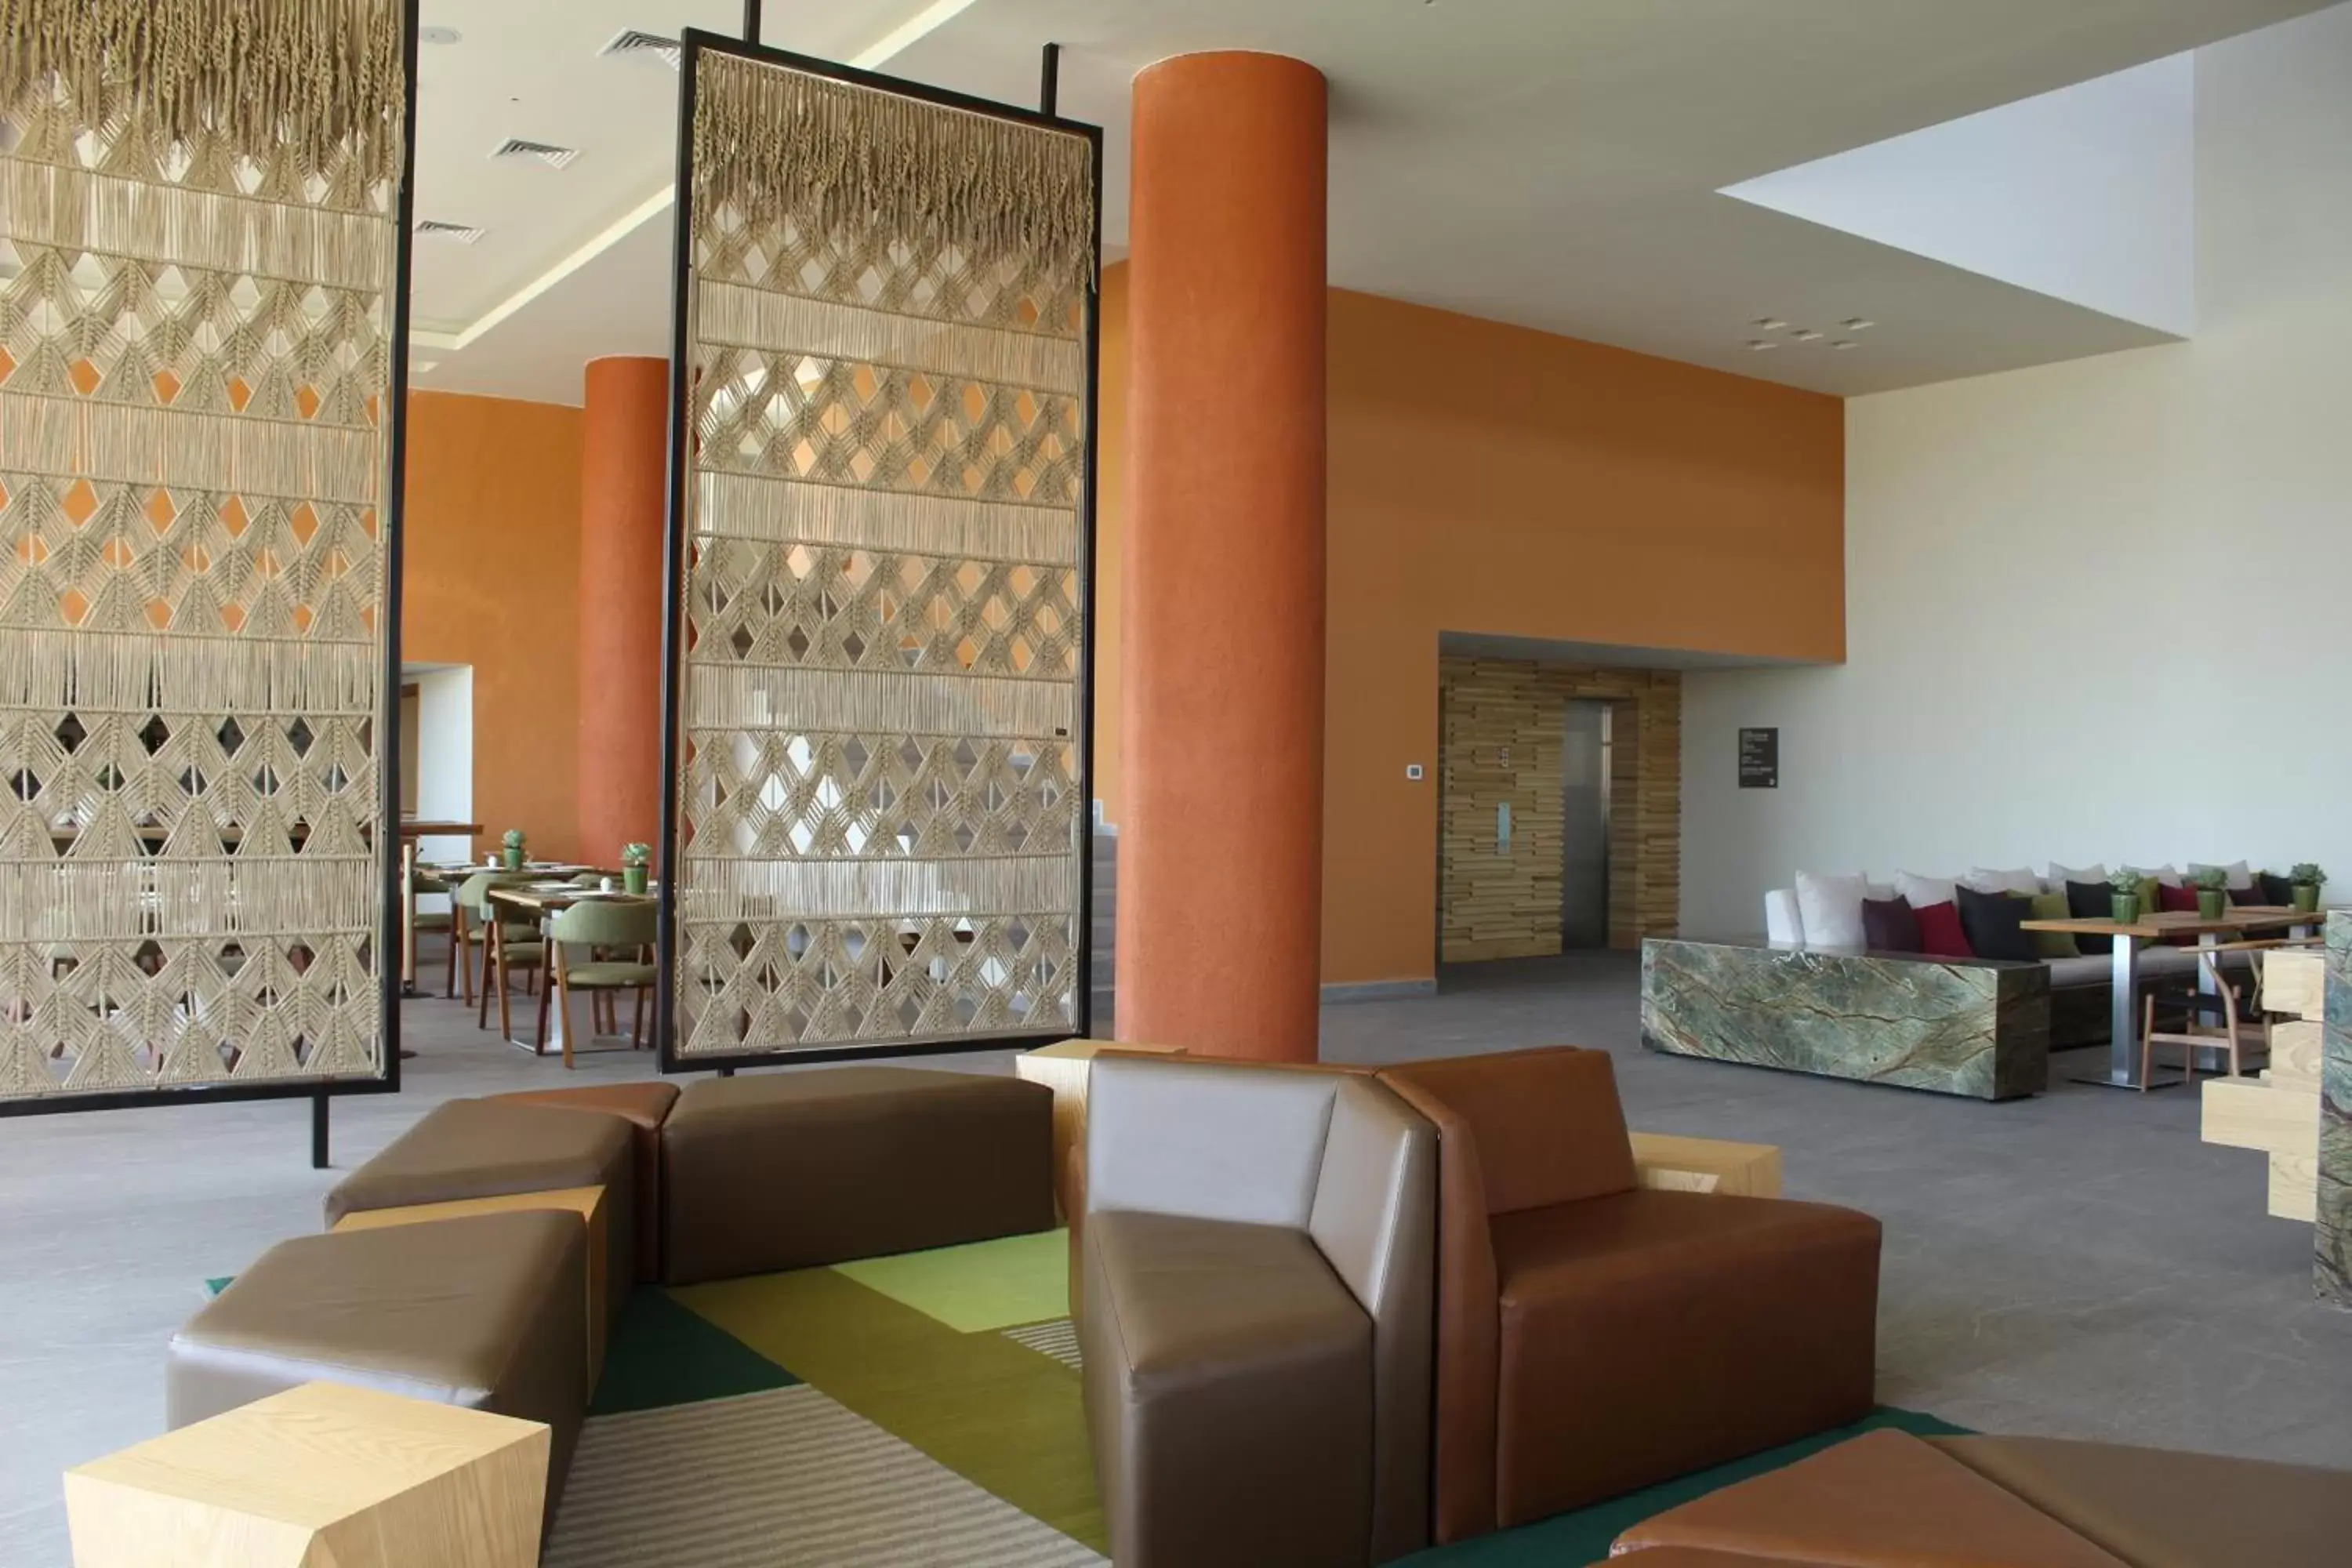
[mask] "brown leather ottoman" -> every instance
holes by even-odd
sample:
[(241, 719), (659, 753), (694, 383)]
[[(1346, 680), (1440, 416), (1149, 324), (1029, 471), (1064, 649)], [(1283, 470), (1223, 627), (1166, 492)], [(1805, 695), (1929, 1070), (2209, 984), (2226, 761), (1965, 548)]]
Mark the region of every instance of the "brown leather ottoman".
[(263, 1254), (173, 1336), (168, 1352), (167, 1420), (174, 1429), (308, 1382), (332, 1382), (543, 1422), (551, 1428), (547, 1516), (551, 1519), (589, 1396), (585, 1331), (586, 1249), (583, 1228), (574, 1215), (533, 1210), (291, 1238)]
[(1055, 1224), (1051, 1165), (1053, 1095), (1045, 1087), (1015, 1079), (876, 1066), (753, 1075), (694, 1082), (685, 1089), (662, 1130), (664, 1279), (672, 1285), (780, 1271), (1052, 1229)]
[(618, 1116), (634, 1128), (635, 1209), (636, 1214), (636, 1279), (646, 1283), (659, 1279), (660, 1208), (659, 1204), (660, 1131), (680, 1093), (677, 1084), (656, 1080), (520, 1091), (488, 1097), (493, 1101), (526, 1103)]
[[(620, 1117), (485, 1098), (452, 1100), (433, 1109), (385, 1149), (348, 1175), (326, 1196), (325, 1221), (331, 1228), (349, 1212), (591, 1186), (604, 1187), (610, 1235), (621, 1238), (637, 1236), (632, 1126)], [(608, 1321), (616, 1318), (635, 1283), (632, 1268), (607, 1269)]]

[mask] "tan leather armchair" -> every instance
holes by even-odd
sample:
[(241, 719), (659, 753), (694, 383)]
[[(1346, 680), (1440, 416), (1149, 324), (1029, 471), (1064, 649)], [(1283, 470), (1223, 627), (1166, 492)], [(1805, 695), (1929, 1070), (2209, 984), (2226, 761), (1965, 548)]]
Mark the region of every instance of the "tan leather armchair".
[(1640, 1188), (1607, 1055), (1565, 1047), (1412, 1064), (1381, 1072), (1380, 1079), (1438, 1126), (1440, 1141), (1434, 1520), (1440, 1543), (1529, 1522), (1861, 1418), (1872, 1406), (1880, 1226), (1867, 1215), (1815, 1204)]
[(1085, 1403), (1114, 1561), (1123, 1568), (1357, 1567), (1404, 1555), (1427, 1544), (1436, 1137), (1428, 1124), (1366, 1075), (1194, 1060), (1105, 1057), (1096, 1059), (1089, 1089), (1084, 1218), (1078, 1239)]

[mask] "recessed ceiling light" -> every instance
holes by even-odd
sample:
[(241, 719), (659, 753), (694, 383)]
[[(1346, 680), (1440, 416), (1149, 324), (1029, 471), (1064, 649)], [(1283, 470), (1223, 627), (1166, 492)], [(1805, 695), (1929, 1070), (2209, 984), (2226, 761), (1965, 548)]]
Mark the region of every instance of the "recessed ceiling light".
[(1840, 324), (1848, 331), (1860, 331), (1869, 330), (1875, 324), (1874, 321), (1864, 318), (1847, 319)]
[(438, 46), (453, 46), (462, 41), (462, 35), (457, 28), (439, 26), (420, 27), (417, 37), (421, 44)]
[(1758, 329), (1768, 331), (1779, 331), (1786, 328), (1789, 323), (1784, 320), (1774, 317), (1756, 319), (1752, 324)]
[(1811, 342), (1819, 340), (1823, 334), (1818, 331), (1810, 329), (1799, 329), (1791, 334), (1797, 342)]
[(1754, 339), (1747, 342), (1744, 347), (1752, 352), (1761, 352), (1774, 350), (1778, 345), (1769, 340)]
[(470, 245), (481, 238), (486, 231), (481, 227), (441, 220), (419, 219), (414, 228), (419, 237), (443, 239)]
[(1835, 350), (1850, 350), (1858, 347), (1858, 343), (1851, 340), (1836, 340), (1830, 346)]

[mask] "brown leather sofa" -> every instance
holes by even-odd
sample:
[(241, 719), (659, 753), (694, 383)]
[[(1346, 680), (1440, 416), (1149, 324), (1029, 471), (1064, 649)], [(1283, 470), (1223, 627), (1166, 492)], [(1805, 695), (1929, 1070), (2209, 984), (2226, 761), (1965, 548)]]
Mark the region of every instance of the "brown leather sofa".
[(1356, 1568), (1402, 1556), (1426, 1545), (1435, 1138), (1422, 1119), (1365, 1076), (1187, 1059), (1101, 1057), (1091, 1071), (1081, 1255), (1084, 1399), (1113, 1559), (1123, 1568)]
[(2028, 1437), (1974, 1436), (1926, 1439), (1882, 1429), (1667, 1511), (1623, 1533), (1612, 1547), (1612, 1563), (1626, 1568), (1799, 1568), (1817, 1563), (1862, 1568), (2336, 1568), (2352, 1560), (2352, 1477), (2330, 1470), (2100, 1443)]
[(1873, 1405), (1880, 1225), (1865, 1214), (1809, 1203), (1641, 1189), (1607, 1055), (1564, 1047), (1419, 1063), (1381, 1072), (1379, 1079), (1439, 1129), (1434, 1521), (1440, 1543), (1536, 1521), (1859, 1419)]

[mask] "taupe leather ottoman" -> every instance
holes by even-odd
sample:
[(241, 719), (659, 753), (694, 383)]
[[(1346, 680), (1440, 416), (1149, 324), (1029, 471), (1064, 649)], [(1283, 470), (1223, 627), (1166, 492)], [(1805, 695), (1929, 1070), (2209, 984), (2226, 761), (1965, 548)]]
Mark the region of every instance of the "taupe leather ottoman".
[(852, 1067), (701, 1080), (686, 1087), (662, 1129), (665, 1280), (674, 1285), (787, 1270), (1052, 1229), (1055, 1223), (1051, 1166), (1053, 1096), (1045, 1087), (1016, 1079), (880, 1067)]
[[(344, 1178), (324, 1199), (325, 1221), (330, 1229), (349, 1212), (590, 1186), (604, 1187), (609, 1234), (622, 1258), (637, 1232), (632, 1123), (619, 1115), (485, 1098), (447, 1101), (431, 1110), (386, 1148)], [(633, 1268), (607, 1268), (607, 1322), (615, 1320), (636, 1282)]]
[(633, 1133), (637, 1278), (644, 1282), (659, 1279), (659, 1132), (679, 1093), (677, 1086), (663, 1079), (516, 1091), (487, 1098), (501, 1103), (526, 1103), (619, 1117), (630, 1123)]
[(552, 1514), (590, 1394), (583, 1299), (586, 1290), (586, 1234), (575, 1215), (546, 1211), (525, 1211), (291, 1238), (269, 1249), (174, 1334), (168, 1352), (167, 1420), (173, 1429), (309, 1382), (332, 1382), (543, 1422), (551, 1428), (547, 1516)]

